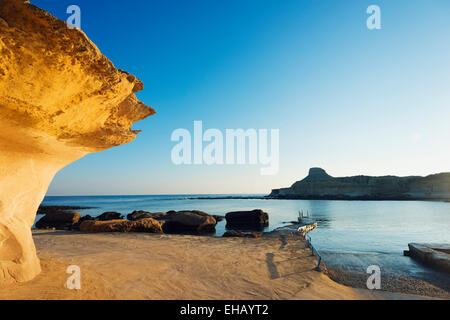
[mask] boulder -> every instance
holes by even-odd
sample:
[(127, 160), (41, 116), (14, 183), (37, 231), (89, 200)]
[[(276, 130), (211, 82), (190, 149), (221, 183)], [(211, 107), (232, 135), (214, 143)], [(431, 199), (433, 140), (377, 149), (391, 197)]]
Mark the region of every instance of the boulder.
[(80, 226), (80, 231), (83, 232), (96, 233), (119, 232), (126, 233), (130, 232), (149, 233), (162, 233), (162, 228), (160, 223), (154, 219), (150, 218), (145, 218), (137, 221), (119, 220), (104, 221), (90, 220), (84, 221)]
[(81, 217), (79, 221), (77, 222), (81, 224), (82, 222), (91, 220), (95, 220), (95, 218), (89, 215), (88, 215)]
[(210, 215), (204, 212), (195, 210), (193, 211), (181, 211), (177, 212), (173, 211), (168, 212), (162, 219), (164, 221), (163, 228), (165, 233), (208, 233), (215, 232), (215, 227), (217, 223), (215, 219)]
[(137, 221), (134, 221), (130, 223), (130, 232), (149, 233), (161, 233), (163, 232), (161, 223), (158, 221), (154, 219), (150, 218), (145, 218)]
[(173, 212), (169, 214), (170, 213), (166, 213), (161, 212), (157, 213), (152, 213), (152, 218), (153, 218), (159, 221), (163, 221), (168, 220), (173, 213)]
[(48, 213), (52, 213), (64, 211), (70, 211), (88, 209), (93, 209), (90, 207), (70, 206), (46, 206), (40, 205), (37, 211), (37, 215), (44, 215)]
[(77, 223), (73, 225), (72, 230), (80, 230), (80, 225), (85, 221), (89, 221), (94, 220), (96, 219), (89, 215), (88, 215), (81, 217)]
[(233, 212), (227, 213), (225, 217), (227, 222), (226, 228), (231, 229), (251, 229), (251, 230), (255, 229), (260, 230), (269, 225), (269, 217), (267, 213), (259, 209), (256, 209), (252, 211), (243, 211)]
[(130, 214), (127, 215), (127, 219), (131, 221), (134, 221), (146, 218), (160, 219), (166, 216), (168, 214), (159, 212), (157, 213), (153, 213), (145, 211), (135, 211)]
[(96, 218), (96, 220), (101, 221), (106, 221), (119, 220), (123, 219), (123, 217), (121, 213), (115, 212), (105, 212)]
[(138, 211), (134, 211), (131, 213), (127, 215), (127, 219), (131, 221), (134, 221), (146, 218), (152, 218), (152, 213), (145, 211), (140, 210)]
[(217, 215), (213, 215), (214, 219), (215, 217), (216, 222), (220, 222), (224, 220), (225, 220), (225, 216)]
[(68, 230), (72, 230), (76, 224), (77, 224), (81, 217), (81, 213), (70, 211), (57, 211), (48, 213), (43, 217), (36, 223), (36, 229), (47, 229)]

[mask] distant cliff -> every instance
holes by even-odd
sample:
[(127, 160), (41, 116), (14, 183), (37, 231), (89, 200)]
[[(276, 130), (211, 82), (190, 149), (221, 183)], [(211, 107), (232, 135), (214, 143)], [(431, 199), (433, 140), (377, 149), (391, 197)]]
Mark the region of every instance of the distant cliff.
[(432, 175), (426, 177), (414, 176), (405, 177), (387, 176), (378, 177), (364, 176), (359, 176), (335, 178), (327, 174), (326, 171), (320, 168), (312, 168), (306, 178), (293, 184), (290, 188), (276, 189), (267, 197), (278, 199), (326, 199), (349, 200), (429, 200), (433, 199), (440, 200), (446, 200), (450, 199), (450, 173), (443, 173)]

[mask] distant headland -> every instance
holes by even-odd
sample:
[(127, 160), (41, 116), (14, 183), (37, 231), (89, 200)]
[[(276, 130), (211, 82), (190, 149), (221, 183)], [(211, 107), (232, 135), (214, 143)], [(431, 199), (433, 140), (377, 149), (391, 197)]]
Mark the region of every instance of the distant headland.
[(268, 197), (274, 199), (313, 199), (336, 200), (450, 200), (450, 173), (443, 173), (431, 175), (426, 177), (416, 176), (401, 177), (393, 176), (385, 176), (379, 177), (365, 176), (341, 177), (337, 178), (330, 176), (323, 168), (312, 168), (306, 178), (293, 184), (290, 188), (274, 189)]

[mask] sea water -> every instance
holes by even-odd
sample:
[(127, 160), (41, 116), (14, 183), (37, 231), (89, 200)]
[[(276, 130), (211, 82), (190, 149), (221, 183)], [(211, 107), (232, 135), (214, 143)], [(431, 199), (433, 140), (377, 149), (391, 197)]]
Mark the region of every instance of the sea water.
[[(450, 243), (450, 203), (434, 201), (341, 201), (319, 200), (281, 200), (265, 199), (259, 195), (229, 195), (237, 197), (253, 197), (257, 199), (224, 199), (225, 195), (166, 195), (159, 196), (98, 196), (46, 197), (42, 205), (55, 205), (93, 207), (92, 209), (78, 210), (84, 215), (97, 216), (106, 211), (115, 211), (126, 215), (136, 210), (143, 210), (151, 212), (165, 212), (171, 210), (199, 210), (216, 215), (224, 215), (228, 212), (246, 210), (261, 209), (269, 214), (270, 224), (266, 231), (270, 231), (296, 221), (300, 210), (307, 212), (318, 222), (318, 228), (310, 234), (314, 245), (324, 257), (326, 264), (335, 268), (365, 272), (370, 265), (379, 265), (383, 272), (404, 276), (415, 276), (421, 278), (426, 278), (431, 275), (436, 276), (434, 272), (403, 255), (403, 251), (408, 249), (408, 243)], [(216, 236), (221, 236), (226, 230), (226, 224), (223, 220), (216, 227)]]

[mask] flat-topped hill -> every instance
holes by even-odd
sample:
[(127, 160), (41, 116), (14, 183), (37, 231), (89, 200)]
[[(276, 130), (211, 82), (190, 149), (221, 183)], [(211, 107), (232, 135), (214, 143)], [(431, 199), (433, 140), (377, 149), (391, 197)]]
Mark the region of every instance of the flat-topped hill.
[(431, 175), (426, 177), (414, 176), (405, 177), (389, 176), (374, 177), (372, 176), (332, 177), (324, 170), (320, 168), (312, 168), (306, 178), (293, 184), (290, 188), (275, 189), (268, 197), (273, 198), (298, 199), (314, 199), (371, 200), (407, 200), (450, 199), (450, 173), (443, 173)]

